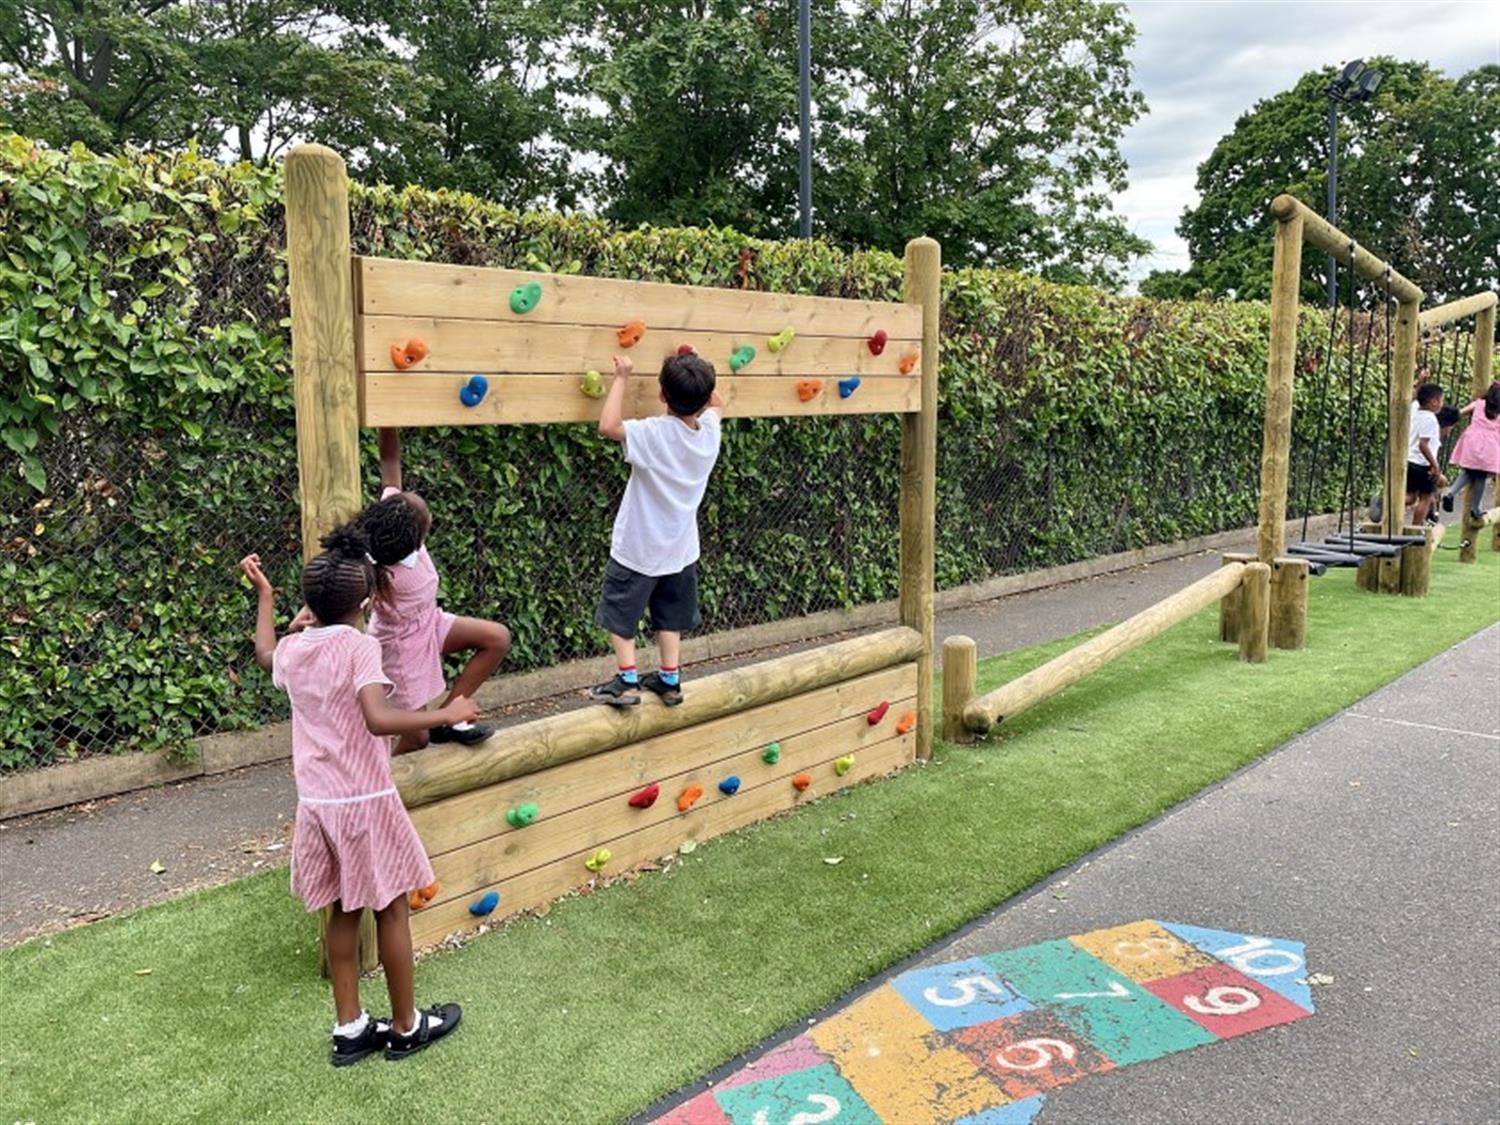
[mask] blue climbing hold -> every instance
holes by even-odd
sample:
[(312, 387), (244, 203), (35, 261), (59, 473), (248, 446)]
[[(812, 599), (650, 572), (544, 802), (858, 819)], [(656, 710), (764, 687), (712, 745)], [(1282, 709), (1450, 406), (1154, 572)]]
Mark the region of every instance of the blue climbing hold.
[(487, 379), (481, 375), (476, 374), (471, 376), (468, 382), (459, 392), (460, 401), (467, 407), (476, 407), (483, 399), (487, 393), (488, 385)]
[(740, 786), (740, 779), (736, 776), (730, 776), (719, 783), (719, 788), (721, 792), (728, 796), (734, 795), (738, 790)]
[(846, 399), (852, 396), (861, 383), (861, 379), (857, 376), (853, 376), (839, 381), (838, 388), (840, 397)]
[(500, 894), (496, 891), (491, 891), (469, 905), (469, 912), (476, 917), (480, 917), (488, 915), (494, 911), (500, 902)]

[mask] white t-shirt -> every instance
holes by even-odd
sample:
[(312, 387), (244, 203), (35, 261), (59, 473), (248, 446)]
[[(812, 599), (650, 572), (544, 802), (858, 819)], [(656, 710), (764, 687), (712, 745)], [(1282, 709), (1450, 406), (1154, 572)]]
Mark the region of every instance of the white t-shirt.
[(1429, 449), (1435, 461), (1438, 457), (1441, 440), (1439, 424), (1435, 412), (1419, 409), (1413, 413), (1411, 420), (1408, 455), (1409, 464), (1428, 465), (1427, 458), (1421, 453), (1420, 442), (1423, 437), (1429, 440)]
[(613, 528), (611, 556), (622, 565), (643, 575), (658, 576), (678, 573), (700, 557), (697, 511), (720, 448), (720, 416), (711, 408), (699, 415), (697, 429), (671, 415), (625, 420), (624, 457), (633, 468)]

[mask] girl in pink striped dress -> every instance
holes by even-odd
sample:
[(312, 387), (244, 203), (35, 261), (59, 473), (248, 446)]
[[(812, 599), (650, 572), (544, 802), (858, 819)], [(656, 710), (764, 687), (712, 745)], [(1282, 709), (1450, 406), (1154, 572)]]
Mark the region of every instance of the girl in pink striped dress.
[[(388, 1059), (405, 1058), (452, 1031), (460, 1019), (459, 1006), (449, 1003), (418, 1012), (413, 998), (413, 960), (407, 893), (433, 883), (432, 867), (393, 782), (386, 736), (423, 729), (434, 715), (400, 710), (386, 702), (391, 683), (382, 670), (380, 642), (359, 630), (364, 608), (376, 590), (377, 574), (362, 533), (342, 527), (323, 539), (324, 551), (304, 567), (302, 589), (311, 625), (276, 641), (273, 619), (274, 593), (254, 553), (239, 564), (258, 593), (255, 660), (290, 697), (292, 716), (292, 756), (298, 798), (291, 863), (291, 887), (312, 912), (331, 906), (325, 939), (336, 1012), (331, 1061), (342, 1067), (383, 1049)], [(357, 950), (360, 913), (367, 908), (376, 912), (379, 954), (386, 976), (394, 1018), (373, 1020), (360, 1006)], [(436, 717), (445, 722), (471, 721), (476, 709), (458, 695)]]
[[(1469, 416), (1469, 423), (1454, 446), (1449, 462), (1463, 469), (1441, 499), (1444, 511), (1453, 511), (1453, 498), (1467, 485), (1472, 485), (1470, 516), (1475, 519), (1481, 518), (1484, 511), (1483, 498), (1487, 481), (1491, 478), (1500, 479), (1500, 381), (1493, 381), (1483, 398), (1474, 400), (1458, 412)], [(1495, 501), (1500, 504), (1500, 492)]]
[[(361, 515), (360, 526), (369, 539), (371, 555), (381, 570), (381, 588), (372, 605), (370, 631), (380, 642), (384, 667), (394, 684), (393, 703), (417, 711), (441, 697), (445, 704), (460, 695), (471, 697), (502, 662), (510, 647), (510, 631), (499, 622), (456, 616), (440, 609), (437, 600), (439, 577), (425, 544), (433, 520), (422, 496), (402, 489), (399, 431), (386, 427), (379, 431), (382, 496)], [(494, 731), (485, 725), (442, 723), (435, 715), (431, 726), (403, 735), (394, 752), (401, 753), (421, 748), (430, 741), (475, 745), (489, 738)], [(465, 650), (473, 653), (446, 694), (442, 656)]]

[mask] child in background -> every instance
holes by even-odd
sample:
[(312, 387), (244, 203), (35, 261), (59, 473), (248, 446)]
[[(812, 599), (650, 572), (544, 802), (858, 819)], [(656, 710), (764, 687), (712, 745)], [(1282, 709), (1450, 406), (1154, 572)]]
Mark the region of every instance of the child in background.
[[(310, 912), (332, 907), (325, 940), (336, 1011), (331, 1058), (334, 1066), (347, 1066), (383, 1048), (387, 1060), (403, 1059), (453, 1031), (461, 1018), (458, 1004), (441, 1004), (421, 1012), (415, 1009), (408, 892), (433, 882), (433, 873), (418, 835), (394, 786), (385, 736), (423, 729), (433, 716), (394, 708), (385, 699), (391, 683), (382, 672), (380, 643), (358, 630), (363, 610), (376, 590), (376, 569), (368, 560), (368, 543), (359, 532), (344, 526), (322, 539), (324, 551), (303, 568), (302, 589), (311, 624), (276, 641), (273, 619), (274, 593), (253, 553), (239, 563), (258, 594), (255, 661), (290, 698), (292, 714), (292, 755), (298, 799), (291, 862), (291, 886)], [(360, 912), (366, 908), (376, 912), (379, 955), (386, 975), (393, 1020), (374, 1019), (360, 1007), (357, 946)], [(446, 723), (472, 720), (475, 707), (459, 695), (438, 716)]]
[[(613, 381), (602, 408), (598, 432), (620, 444), (632, 471), (613, 528), (611, 551), (595, 623), (609, 631), (619, 670), (612, 679), (589, 690), (590, 699), (615, 706), (639, 705), (642, 686), (657, 695), (667, 707), (681, 704), (680, 641), (682, 631), (693, 629), (701, 622), (697, 604), (698, 508), (720, 449), (720, 406), (713, 366), (695, 354), (668, 356), (659, 372), (659, 396), (669, 413), (651, 418), (623, 420), (623, 397), (634, 367), (629, 357), (616, 355)], [(639, 678), (635, 661), (635, 633), (648, 607), (659, 650), (659, 671)]]
[(1443, 389), (1435, 383), (1425, 383), (1418, 390), (1417, 409), (1413, 415), (1410, 427), (1406, 486), (1408, 501), (1413, 504), (1412, 523), (1418, 526), (1423, 524), (1434, 503), (1437, 490), (1448, 483), (1438, 466), (1437, 455), (1442, 441), (1437, 413), (1443, 406)]
[[(382, 495), (360, 518), (359, 526), (369, 540), (371, 555), (382, 572), (382, 588), (372, 603), (370, 633), (380, 641), (384, 669), (395, 685), (392, 703), (407, 710), (421, 710), (443, 694), (446, 684), (442, 664), (443, 655), (465, 651), (473, 653), (442, 701), (445, 705), (461, 695), (471, 698), (507, 655), (512, 637), (504, 624), (451, 614), (438, 608), (439, 576), (424, 543), (432, 526), (431, 512), (421, 495), (403, 490), (399, 431), (385, 427), (379, 431)], [(432, 743), (454, 742), (469, 746), (484, 742), (494, 733), (491, 727), (466, 723), (438, 724), (403, 735), (394, 752), (404, 753)]]
[(1488, 479), (1500, 473), (1500, 379), (1491, 383), (1483, 398), (1474, 400), (1459, 410), (1459, 415), (1469, 415), (1469, 424), (1454, 446), (1449, 463), (1461, 467), (1461, 472), (1441, 498), (1443, 510), (1452, 512), (1454, 496), (1467, 485), (1472, 485), (1470, 516), (1476, 520), (1484, 514), (1483, 497)]

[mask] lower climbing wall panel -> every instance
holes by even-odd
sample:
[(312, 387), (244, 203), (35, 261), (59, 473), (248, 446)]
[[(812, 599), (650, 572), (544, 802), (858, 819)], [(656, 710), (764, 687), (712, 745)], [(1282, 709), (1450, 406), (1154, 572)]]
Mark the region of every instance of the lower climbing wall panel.
[[(604, 874), (617, 874), (672, 852), (686, 840), (702, 841), (911, 763), (915, 753), (915, 733), (896, 734), (899, 718), (916, 707), (917, 665), (911, 662), (459, 795), (412, 810), (412, 816), (430, 856), (441, 891), (427, 907), (412, 916), (413, 937), (418, 947), (519, 910), (537, 907), (589, 880), (585, 860), (602, 846), (613, 854)], [(531, 801), (541, 810), (536, 822), (517, 830), (506, 823), (505, 810)], [(467, 907), (491, 889), (501, 894), (500, 907), (486, 919), (473, 917)], [(648, 809), (630, 808), (627, 798), (652, 782), (660, 786), (659, 799)], [(677, 796), (694, 784), (704, 793), (686, 813), (678, 812)], [(873, 726), (865, 716), (883, 700), (891, 703), (885, 718)], [(770, 742), (780, 743), (780, 760), (768, 765), (761, 755)], [(719, 783), (732, 775), (741, 779), (736, 795), (721, 793)], [(801, 793), (790, 782), (796, 774), (810, 773), (813, 784)], [(840, 777), (833, 762), (852, 753), (854, 766)]]

